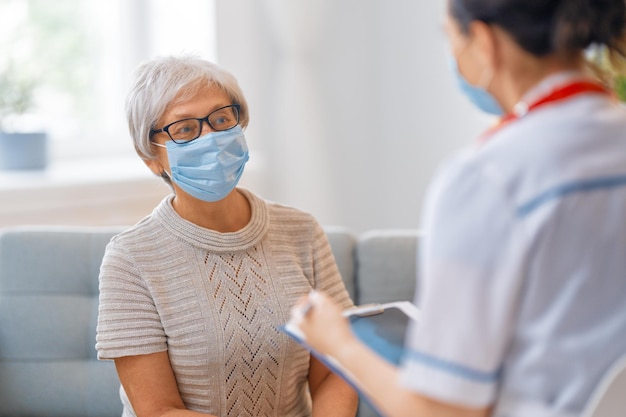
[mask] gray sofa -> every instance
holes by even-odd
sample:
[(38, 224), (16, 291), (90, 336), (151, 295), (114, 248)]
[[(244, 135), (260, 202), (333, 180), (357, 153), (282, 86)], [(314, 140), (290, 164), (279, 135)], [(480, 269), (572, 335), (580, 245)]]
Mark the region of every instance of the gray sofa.
[[(105, 245), (120, 228), (21, 227), (0, 230), (0, 417), (120, 417), (121, 405), (118, 394), (119, 382), (112, 362), (97, 361), (94, 347), (98, 297), (98, 272)], [(327, 234), (346, 286), (357, 304), (413, 299), (415, 293), (418, 232), (410, 230), (384, 230), (367, 232), (357, 236), (342, 228), (326, 228)], [(365, 404), (359, 408), (359, 417), (367, 417), (375, 415)]]

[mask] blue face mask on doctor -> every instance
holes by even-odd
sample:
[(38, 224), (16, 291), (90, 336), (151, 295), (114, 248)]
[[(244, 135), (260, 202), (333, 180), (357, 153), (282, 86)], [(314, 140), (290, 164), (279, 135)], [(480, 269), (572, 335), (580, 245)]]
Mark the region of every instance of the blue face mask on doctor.
[(223, 199), (234, 189), (240, 179), (249, 156), (247, 144), (242, 128), (238, 125), (233, 128), (225, 131), (211, 132), (186, 143), (178, 144), (170, 140), (165, 145), (172, 174), (167, 174), (176, 185), (193, 197), (208, 202), (215, 202)]
[(458, 87), (469, 99), (477, 108), (486, 113), (499, 116), (503, 116), (504, 112), (502, 108), (492, 95), (485, 89), (479, 86), (473, 86), (466, 80), (460, 72), (456, 59), (451, 55), (449, 64), (455, 78), (456, 78)]

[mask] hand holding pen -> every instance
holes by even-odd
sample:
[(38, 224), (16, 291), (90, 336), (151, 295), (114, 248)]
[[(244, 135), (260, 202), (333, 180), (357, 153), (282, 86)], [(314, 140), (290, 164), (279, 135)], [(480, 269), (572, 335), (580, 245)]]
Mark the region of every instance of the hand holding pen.
[(311, 291), (308, 295), (302, 298), (291, 310), (291, 320), (300, 330), (304, 336), (308, 345), (320, 352), (326, 354), (330, 354), (345, 343), (354, 338), (347, 319), (342, 315), (343, 309), (325, 294), (318, 291)]

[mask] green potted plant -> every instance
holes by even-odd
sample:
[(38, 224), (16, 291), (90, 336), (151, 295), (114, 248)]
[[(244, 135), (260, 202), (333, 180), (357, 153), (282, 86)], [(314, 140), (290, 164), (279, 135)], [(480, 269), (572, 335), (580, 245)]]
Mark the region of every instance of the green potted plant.
[(37, 84), (34, 80), (23, 77), (15, 65), (8, 64), (6, 67), (0, 68), (0, 170), (42, 170), (46, 168), (48, 161), (48, 138), (45, 132), (24, 131), (24, 127), (20, 125), (20, 120), (34, 105), (34, 95)]
[(606, 85), (612, 89), (618, 99), (625, 104), (626, 100), (626, 59), (622, 56), (615, 53), (611, 53), (605, 46), (596, 46), (588, 51), (587, 57), (592, 69), (596, 74)]
[(83, 27), (84, 7), (76, 7), (82, 3), (71, 0), (54, 2), (22, 0), (7, 2), (0, 1), (0, 50), (3, 54), (0, 58), (0, 170), (44, 170), (48, 164), (48, 152), (52, 145), (54, 133), (51, 129), (54, 124), (50, 117), (56, 110), (54, 102), (59, 101), (60, 107), (67, 106), (77, 107), (77, 112), (89, 111), (75, 99), (91, 85), (86, 68), (89, 64), (88, 31)]
[(12, 65), (0, 70), (0, 169), (7, 170), (41, 170), (46, 168), (48, 160), (47, 149), (47, 136), (45, 132), (30, 132), (18, 131), (16, 124), (19, 118), (33, 107), (36, 82), (20, 77), (19, 72)]
[(618, 75), (615, 77), (614, 84), (614, 89), (618, 97), (622, 102), (626, 102), (626, 76), (622, 75)]

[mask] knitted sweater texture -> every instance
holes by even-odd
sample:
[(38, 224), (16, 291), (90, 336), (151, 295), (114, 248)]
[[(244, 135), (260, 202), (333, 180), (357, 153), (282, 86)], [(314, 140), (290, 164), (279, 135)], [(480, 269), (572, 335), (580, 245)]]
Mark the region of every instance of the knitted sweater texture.
[[(264, 201), (247, 190), (239, 189), (251, 203), (252, 215), (250, 223), (238, 232), (220, 233), (199, 227), (183, 219), (173, 210), (170, 195), (143, 221), (113, 238), (107, 247), (100, 272), (100, 300), (96, 344), (99, 359), (105, 359), (167, 351), (177, 382), (180, 394), (187, 408), (220, 416), (244, 416), (301, 417), (311, 415), (311, 402), (308, 390), (309, 353), (277, 329), (289, 319), (289, 310), (299, 298), (313, 289), (325, 290), (346, 308), (352, 304), (345, 289), (323, 230), (313, 217), (296, 209)], [(132, 407), (121, 389), (125, 416), (135, 416)]]

